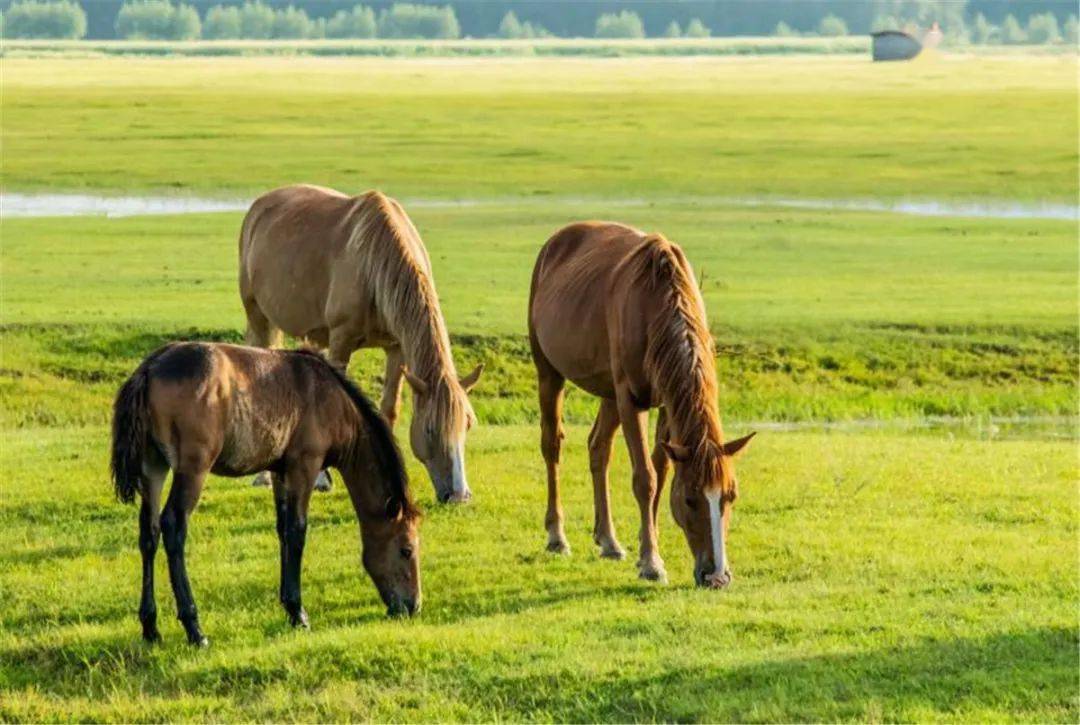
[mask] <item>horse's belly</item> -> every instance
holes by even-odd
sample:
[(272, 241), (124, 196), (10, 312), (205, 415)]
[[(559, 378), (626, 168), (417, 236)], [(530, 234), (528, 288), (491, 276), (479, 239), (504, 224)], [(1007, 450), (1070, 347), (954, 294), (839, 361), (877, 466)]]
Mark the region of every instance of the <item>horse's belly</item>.
[(607, 397), (613, 396), (613, 387), (607, 343), (605, 337), (571, 329), (547, 329), (535, 331), (541, 350), (548, 361), (561, 375), (592, 394)]
[(269, 468), (284, 455), (296, 426), (293, 415), (278, 418), (258, 413), (249, 394), (241, 393), (234, 398), (231, 408), (232, 414), (226, 428), (222, 449), (213, 467), (215, 473), (235, 476), (258, 472)]

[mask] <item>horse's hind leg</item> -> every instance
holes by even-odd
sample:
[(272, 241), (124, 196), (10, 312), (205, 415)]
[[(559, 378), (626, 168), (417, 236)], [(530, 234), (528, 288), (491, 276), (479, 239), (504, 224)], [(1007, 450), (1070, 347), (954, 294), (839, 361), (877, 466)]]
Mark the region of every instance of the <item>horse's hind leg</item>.
[(263, 348), (273, 348), (280, 347), (282, 343), (282, 331), (270, 321), (253, 298), (245, 297), (243, 303), (247, 320), (247, 327), (245, 335), (245, 341), (247, 345)]
[(601, 548), (600, 555), (605, 558), (618, 559), (624, 558), (625, 552), (617, 540), (610, 511), (609, 496), (608, 472), (614, 436), (620, 424), (616, 403), (612, 400), (602, 399), (599, 410), (588, 440), (590, 465), (594, 490), (594, 524), (593, 535), (595, 543)]
[(142, 557), (142, 589), (139, 616), (143, 631), (143, 638), (149, 642), (155, 642), (161, 639), (157, 626), (157, 613), (154, 586), (154, 561), (161, 532), (160, 521), (160, 508), (161, 494), (168, 468), (164, 461), (143, 461), (143, 484), (141, 492), (140, 529), (139, 546)]
[(185, 556), (185, 545), (189, 518), (200, 496), (208, 469), (203, 466), (182, 466), (174, 471), (172, 486), (161, 519), (161, 530), (168, 561), (170, 578), (177, 605), (178, 618), (185, 629), (189, 642), (198, 646), (208, 646), (208, 641), (200, 629), (196, 607), (186, 569)]
[(567, 554), (571, 551), (564, 532), (563, 513), (560, 500), (558, 471), (561, 451), (561, 443), (564, 436), (561, 423), (565, 378), (555, 372), (540, 371), (539, 380), (539, 398), (541, 413), (541, 447), (547, 470), (548, 499), (545, 524), (548, 534), (547, 550), (554, 552)]

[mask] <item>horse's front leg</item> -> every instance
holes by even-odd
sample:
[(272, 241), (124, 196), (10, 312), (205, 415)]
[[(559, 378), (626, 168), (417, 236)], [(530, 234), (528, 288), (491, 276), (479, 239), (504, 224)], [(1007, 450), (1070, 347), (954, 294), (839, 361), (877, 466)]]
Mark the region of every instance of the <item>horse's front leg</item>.
[(386, 348), (386, 364), (383, 389), (380, 405), (380, 411), (392, 429), (397, 419), (400, 407), (400, 394), (402, 386), (404, 357), (400, 346), (395, 345)]
[(666, 572), (658, 548), (657, 530), (653, 514), (653, 501), (657, 494), (657, 480), (653, 464), (648, 452), (646, 438), (648, 431), (648, 410), (640, 410), (627, 390), (617, 390), (617, 400), (619, 415), (630, 454), (633, 472), (633, 490), (639, 506), (641, 519), (640, 538), (640, 553), (638, 563), (640, 577), (652, 581), (666, 581)]
[(283, 515), (283, 525), (279, 523), (279, 530), (283, 532), (281, 600), (291, 625), (295, 627), (309, 627), (308, 616), (302, 605), (301, 590), (301, 574), (302, 560), (306, 539), (308, 506), (316, 478), (319, 474), (319, 463), (313, 459), (305, 459), (289, 463), (284, 474), (283, 493), (284, 506), (279, 511), (279, 517)]

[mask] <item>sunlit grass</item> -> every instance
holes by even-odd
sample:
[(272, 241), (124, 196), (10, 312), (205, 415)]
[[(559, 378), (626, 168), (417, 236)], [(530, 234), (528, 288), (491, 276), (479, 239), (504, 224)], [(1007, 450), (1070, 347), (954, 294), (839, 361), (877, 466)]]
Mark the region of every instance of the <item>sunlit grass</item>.
[[(728, 435), (744, 433), (754, 421), (1070, 415), (1077, 413), (1077, 228), (1064, 221), (921, 218), (890, 214), (737, 207), (723, 198), (757, 196), (1029, 200), (1076, 204), (1076, 57), (1018, 60), (987, 59), (876, 66), (861, 60), (381, 60), (331, 59), (3, 60), (3, 133), (5, 190), (175, 191), (236, 197), (302, 179), (356, 191), (376, 186), (404, 199), (466, 199), (483, 203), (409, 209), (427, 243), (460, 368), (482, 360), (489, 366), (472, 397), (481, 423), (469, 436), (470, 506), (438, 507), (420, 465), (407, 453), (423, 522), (424, 612), (411, 622), (388, 621), (360, 566), (357, 528), (341, 486), (314, 499), (303, 586), (313, 631), (291, 632), (276, 601), (277, 553), (269, 493), (242, 480), (211, 479), (191, 525), (188, 567), (212, 648), (196, 652), (182, 643), (161, 552), (157, 580), (164, 645), (152, 649), (139, 642), (137, 512), (113, 501), (107, 468), (109, 406), (116, 387), (146, 353), (170, 338), (242, 340), (235, 260), (240, 213), (138, 218), (3, 219), (0, 336), (0, 721), (348, 720), (771, 721), (1076, 721), (1080, 713), (1077, 685), (1077, 464), (1075, 440), (997, 440), (989, 424), (981, 436), (762, 432), (739, 463), (740, 492), (729, 543), (736, 583), (721, 593), (691, 587), (690, 556), (665, 502), (659, 529), (671, 583), (656, 587), (635, 578), (636, 517), (624, 447), (617, 443), (611, 476), (615, 521), (628, 561), (600, 561), (591, 545), (592, 496), (584, 443), (596, 400), (572, 390), (563, 471), (570, 558), (544, 553), (544, 477), (525, 324), (528, 280), (537, 249), (556, 228), (576, 218), (613, 218), (664, 233), (684, 247), (700, 278), (720, 356), (721, 407)], [(372, 391), (379, 382), (380, 354), (357, 354), (351, 371)]]
[(3, 101), (4, 181), (5, 188), (255, 192), (302, 180), (358, 191), (377, 186), (394, 195), (428, 198), (557, 195), (600, 197), (751, 195), (862, 197), (979, 197), (1076, 202), (1077, 133), (1076, 56), (1013, 59), (960, 57), (916, 64), (872, 64), (866, 57), (784, 58), (466, 59), (215, 58), (211, 59), (4, 59)]
[(631, 558), (622, 564), (598, 560), (590, 541), (591, 499), (582, 427), (571, 427), (565, 451), (565, 502), (572, 556), (566, 560), (543, 553), (543, 470), (534, 427), (481, 427), (472, 438), (471, 472), (477, 501), (465, 508), (437, 507), (416, 463), (409, 463), (424, 509), (424, 613), (411, 623), (385, 621), (373, 588), (360, 571), (355, 523), (342, 488), (315, 498), (305, 568), (305, 599), (314, 624), (311, 633), (291, 633), (275, 600), (277, 563), (269, 494), (240, 480), (212, 479), (191, 527), (190, 572), (212, 648), (198, 653), (184, 645), (160, 556), (159, 597), (165, 644), (153, 650), (137, 641), (138, 560), (135, 511), (111, 500), (104, 429), (29, 430), (7, 436), (2, 463), (9, 481), (0, 513), (3, 617), (3, 719), (520, 719), (607, 720), (980, 719), (1075, 720), (1076, 501), (1074, 448), (1070, 443), (988, 443), (855, 435), (766, 435), (757, 440), (739, 469), (743, 487), (730, 542), (737, 583), (726, 593), (693, 590), (688, 552), (665, 507), (660, 531), (671, 582), (662, 588), (636, 580), (633, 566), (636, 520), (623, 447), (617, 446), (612, 481), (616, 523)]

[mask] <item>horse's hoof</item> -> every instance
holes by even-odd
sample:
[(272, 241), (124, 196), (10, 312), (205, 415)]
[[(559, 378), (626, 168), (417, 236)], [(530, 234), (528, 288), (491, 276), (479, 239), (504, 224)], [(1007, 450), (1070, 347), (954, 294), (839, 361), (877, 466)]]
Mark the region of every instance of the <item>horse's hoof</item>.
[(189, 638), (189, 643), (193, 646), (201, 649), (208, 648), (210, 643), (208, 638), (204, 635), (197, 635), (199, 636)]
[(666, 572), (662, 565), (658, 565), (654, 563), (648, 563), (644, 565), (639, 565), (639, 578), (649, 581), (663, 584), (667, 582), (667, 577)]
[(308, 616), (305, 610), (301, 609), (297, 615), (289, 614), (289, 621), (291, 626), (295, 628), (310, 629)]
[(547, 547), (547, 551), (561, 555), (570, 555), (571, 551), (569, 544), (563, 540), (553, 540), (548, 542)]
[(614, 545), (606, 545), (602, 546), (599, 554), (601, 558), (616, 560), (623, 560), (626, 555), (624, 550), (616, 544)]
[(162, 639), (160, 632), (156, 630), (144, 631), (142, 636), (145, 642), (152, 645), (160, 643)]
[(332, 489), (332, 481), (329, 475), (326, 471), (321, 471), (316, 479), (314, 487), (316, 491), (327, 492)]

